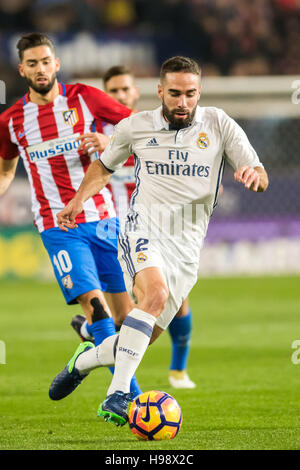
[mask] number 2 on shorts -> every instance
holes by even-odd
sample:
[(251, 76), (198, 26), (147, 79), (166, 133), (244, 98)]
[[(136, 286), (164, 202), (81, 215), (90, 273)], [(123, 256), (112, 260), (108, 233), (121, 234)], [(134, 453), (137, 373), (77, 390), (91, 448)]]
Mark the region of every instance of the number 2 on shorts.
[(148, 250), (148, 247), (146, 246), (149, 242), (149, 240), (144, 238), (139, 238), (136, 243), (136, 252), (139, 252)]

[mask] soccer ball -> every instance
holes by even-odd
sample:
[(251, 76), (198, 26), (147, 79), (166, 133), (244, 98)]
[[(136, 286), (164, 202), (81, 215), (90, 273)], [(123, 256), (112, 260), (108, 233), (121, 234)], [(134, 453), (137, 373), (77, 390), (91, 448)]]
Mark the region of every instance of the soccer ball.
[(170, 395), (161, 391), (150, 391), (141, 394), (135, 398), (131, 404), (129, 411), (129, 424), (131, 431), (138, 439), (147, 440), (164, 440), (173, 439), (178, 433), (182, 424), (182, 412), (180, 407), (176, 400)]

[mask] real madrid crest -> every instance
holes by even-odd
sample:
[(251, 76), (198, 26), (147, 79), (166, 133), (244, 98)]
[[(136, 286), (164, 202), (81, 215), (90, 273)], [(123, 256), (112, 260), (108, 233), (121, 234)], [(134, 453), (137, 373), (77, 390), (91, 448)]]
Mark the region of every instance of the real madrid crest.
[(141, 253), (138, 253), (137, 258), (137, 262), (139, 263), (147, 261), (147, 257), (143, 252), (139, 252)]
[(206, 133), (204, 131), (203, 133), (199, 133), (199, 135), (197, 141), (197, 146), (201, 149), (207, 149), (210, 143)]

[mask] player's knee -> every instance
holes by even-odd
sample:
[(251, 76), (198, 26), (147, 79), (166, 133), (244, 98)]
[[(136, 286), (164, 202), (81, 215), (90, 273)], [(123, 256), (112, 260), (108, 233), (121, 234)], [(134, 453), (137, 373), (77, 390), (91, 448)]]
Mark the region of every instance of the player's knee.
[(151, 298), (151, 304), (161, 312), (164, 310), (167, 300), (168, 300), (169, 292), (166, 286), (161, 284), (156, 285), (152, 286), (151, 291), (151, 295), (150, 300)]
[(169, 292), (167, 288), (164, 284), (158, 283), (152, 285), (150, 289), (145, 293), (144, 302), (144, 310), (157, 316), (164, 310), (167, 300), (168, 300)]

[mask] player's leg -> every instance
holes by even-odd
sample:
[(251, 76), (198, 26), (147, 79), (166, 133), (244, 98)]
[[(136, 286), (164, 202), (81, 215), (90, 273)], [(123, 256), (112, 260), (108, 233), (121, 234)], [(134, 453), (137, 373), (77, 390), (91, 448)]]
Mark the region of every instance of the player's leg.
[[(86, 375), (93, 370), (100, 367), (112, 367), (115, 363), (116, 350), (118, 345), (119, 335), (115, 335), (107, 338), (98, 346), (81, 355), (77, 359), (75, 363), (76, 368), (82, 377)], [(164, 330), (155, 324), (153, 330), (151, 338), (149, 344), (152, 344), (160, 335)], [(138, 298), (142, 298), (142, 291), (137, 295), (138, 288), (135, 284), (135, 294)], [(132, 308), (134, 308), (135, 304), (132, 303)]]
[[(123, 273), (118, 258), (118, 244), (119, 222), (117, 218), (101, 220), (97, 225), (94, 236), (90, 237), (90, 241), (102, 288), (103, 293), (108, 304), (115, 322), (120, 325), (133, 307), (133, 303), (129, 295), (126, 290)], [(130, 391), (136, 396), (142, 392), (138, 384), (135, 376), (132, 376), (130, 387)]]
[(114, 325), (114, 321), (112, 317), (108, 306), (106, 302), (103, 294), (101, 290), (97, 289), (84, 293), (77, 297), (77, 301), (81, 306), (87, 320), (88, 324), (88, 332), (94, 339), (95, 345), (101, 344), (104, 339), (109, 336), (116, 334), (115, 326)]
[(168, 298), (168, 289), (163, 275), (161, 271), (158, 267), (149, 267), (140, 271), (135, 275), (133, 292), (137, 300), (137, 304), (129, 313), (125, 319), (120, 330), (119, 338), (116, 352), (115, 365), (115, 370), (112, 381), (108, 390), (106, 400), (99, 406), (98, 415), (122, 425), (127, 421), (127, 406), (130, 400), (130, 382), (132, 377), (140, 363), (149, 344), (157, 318), (164, 309)]
[[(197, 265), (193, 266), (189, 263), (186, 265), (179, 260), (177, 264), (173, 257), (168, 267), (164, 266), (162, 272), (160, 268), (148, 269), (142, 269), (140, 265), (133, 266), (136, 270), (140, 269), (139, 273), (135, 277), (135, 281), (143, 278), (143, 273), (150, 272), (149, 280), (146, 284), (135, 282), (134, 289), (134, 295), (138, 302), (137, 307), (141, 307), (136, 313), (135, 309), (128, 315), (130, 319), (127, 325), (123, 325), (121, 329), (121, 335), (131, 329), (136, 330), (138, 338), (143, 339), (142, 334), (146, 335), (146, 341), (141, 341), (144, 352), (149, 342), (149, 335), (152, 329), (151, 343), (167, 328), (178, 310), (182, 300), (186, 298), (197, 279)], [(131, 343), (121, 346), (121, 351), (118, 344), (119, 336), (115, 335), (104, 340), (101, 345), (96, 348), (83, 353), (77, 359), (75, 363), (76, 368), (84, 375), (94, 368), (113, 364), (116, 357), (116, 352), (128, 354), (127, 358), (137, 359), (137, 364), (133, 367), (135, 371), (144, 353), (131, 349)], [(99, 408), (99, 414), (120, 424), (125, 424), (127, 417), (127, 407), (131, 399), (128, 393), (118, 390), (109, 396)], [(132, 280), (131, 272), (123, 267), (128, 291), (132, 292)], [(159, 267), (161, 258), (155, 258), (155, 251), (151, 257), (149, 249), (148, 260)], [(121, 372), (127, 372), (126, 363)], [(155, 279), (155, 270), (160, 275)], [(152, 313), (148, 314), (142, 309), (146, 309)], [(143, 312), (146, 316), (141, 318)], [(128, 385), (124, 388), (128, 390)]]
[[(94, 347), (93, 343), (87, 342), (81, 343), (70, 360), (67, 365), (54, 379), (50, 387), (49, 394), (50, 398), (54, 400), (60, 400), (73, 392), (85, 377), (93, 370), (99, 367), (112, 367), (115, 363), (119, 339), (119, 335), (115, 334), (104, 339), (98, 347)], [(150, 344), (164, 331), (155, 324), (153, 330), (151, 337)], [(137, 394), (134, 390), (132, 393), (132, 386), (136, 377), (132, 377), (132, 371), (127, 378), (130, 384), (131, 399)], [(145, 297), (145, 292), (141, 289), (141, 296)], [(92, 314), (87, 311), (88, 318)], [(143, 303), (144, 308), (148, 306)], [(152, 306), (155, 303), (151, 301)], [(127, 394), (122, 392), (125, 396)]]
[[(113, 320), (110, 315), (101, 290), (102, 286), (99, 279), (98, 272), (93, 253), (90, 247), (89, 240), (90, 231), (95, 231), (95, 224), (85, 224), (80, 224), (80, 225), (72, 231), (64, 232), (57, 228), (47, 230), (42, 233), (42, 239), (50, 257), (58, 283), (68, 304), (80, 303), (84, 313), (88, 318), (96, 344), (100, 343), (105, 338), (116, 333)], [(52, 398), (55, 396), (55, 391), (53, 390)], [(125, 289), (124, 282), (122, 289)]]
[[(96, 229), (96, 224), (92, 223), (85, 223), (80, 225), (75, 229), (67, 232), (63, 232), (58, 228), (46, 230), (42, 235), (43, 242), (48, 252), (53, 265), (55, 274), (66, 300), (68, 304), (72, 304), (79, 303), (81, 306), (90, 326), (91, 336), (94, 337), (96, 345), (101, 343), (106, 337), (116, 333), (112, 318), (102, 293), (102, 286), (99, 279), (98, 270), (93, 252), (90, 243), (90, 237), (92, 237)], [(125, 289), (124, 282), (121, 289)]]
[[(74, 365), (80, 376), (85, 376), (95, 369), (101, 367), (112, 367), (115, 363), (116, 351), (118, 346), (119, 334), (112, 336), (105, 339), (100, 345), (77, 357)], [(152, 344), (160, 335), (164, 330), (156, 325), (154, 325), (152, 335), (149, 344)]]
[(172, 356), (169, 374), (169, 384), (175, 388), (195, 388), (195, 383), (191, 381), (187, 373), (187, 363), (190, 347), (190, 341), (192, 329), (192, 312), (189, 306), (187, 297), (183, 302), (179, 310), (170, 324), (168, 328), (172, 343)]
[(108, 292), (104, 292), (104, 296), (108, 306), (111, 312), (117, 327), (121, 326), (128, 313), (131, 311), (134, 306), (134, 303), (127, 292), (127, 291), (123, 292), (115, 293)]
[[(120, 335), (116, 334), (105, 338), (98, 347), (93, 347), (93, 343), (85, 342), (81, 343), (67, 365), (53, 380), (49, 392), (50, 397), (54, 400), (59, 400), (72, 393), (82, 380), (88, 375), (90, 371), (96, 368), (105, 366), (110, 367), (115, 363), (117, 350), (121, 351), (120, 353), (129, 348), (135, 348), (136, 350), (131, 349), (134, 360), (134, 362), (130, 361), (131, 356), (130, 352), (128, 358), (130, 359), (126, 365), (126, 358), (121, 358), (119, 370), (114, 372), (114, 377), (120, 377), (123, 383), (127, 381), (125, 389), (129, 388), (131, 392), (134, 377), (134, 373), (148, 345), (151, 336), (151, 343), (160, 335), (163, 330), (155, 325), (153, 329), (157, 314), (163, 308), (164, 300), (162, 297), (160, 308), (158, 300), (160, 288), (160, 284), (162, 280), (160, 272), (156, 283), (155, 280), (155, 273), (152, 271), (157, 268), (150, 268), (152, 273), (145, 289), (141, 285), (140, 292), (137, 298), (141, 297), (141, 306), (152, 312), (148, 314), (144, 311), (134, 307), (124, 321), (120, 331)], [(164, 295), (166, 285), (161, 285), (162, 293)], [(128, 392), (121, 391), (125, 398), (125, 402)], [(134, 390), (130, 397), (133, 398), (136, 394)], [(116, 387), (124, 387), (116, 382)], [(146, 302), (146, 296), (149, 296), (149, 303)], [(151, 298), (150, 294), (156, 297)], [(122, 339), (122, 334), (126, 337)], [(137, 364), (136, 359), (140, 359)], [(121, 377), (122, 373), (126, 377)], [(105, 417), (106, 410), (103, 412)], [(121, 338), (121, 346), (119, 343)]]
[(168, 289), (162, 274), (159, 268), (151, 267), (138, 272), (135, 277), (133, 290), (138, 302), (133, 309), (129, 312), (124, 321), (120, 331), (115, 367), (115, 373), (107, 394), (114, 393), (117, 389), (125, 392), (129, 392), (130, 379), (134, 373), (148, 346), (156, 320), (163, 310), (168, 297)]
[[(73, 328), (75, 320), (79, 324), (76, 329), (83, 342), (91, 339), (97, 347), (101, 344), (104, 338), (103, 331), (103, 327), (108, 327), (107, 323), (111, 323), (112, 319), (103, 321), (99, 319), (94, 325), (91, 321), (85, 320), (91, 315), (90, 311), (90, 303), (88, 300), (86, 295), (83, 296), (85, 301), (82, 306), (86, 316), (79, 316), (73, 317)], [(104, 296), (109, 308), (107, 308), (112, 314), (114, 323), (114, 327), (121, 325), (126, 315), (133, 308), (134, 304), (129, 296), (127, 292), (113, 293), (104, 292)], [(83, 374), (87, 374), (85, 369), (92, 370), (97, 367), (103, 366), (103, 360), (98, 361), (96, 357), (90, 360), (86, 359), (83, 364), (79, 366)], [(135, 376), (133, 376), (131, 381), (130, 390), (135, 396), (142, 393)], [(110, 343), (106, 342), (104, 346), (104, 352), (101, 348), (101, 354), (104, 354), (104, 357), (110, 357)], [(113, 360), (109, 360), (107, 364), (108, 365), (114, 364), (114, 357)], [(112, 373), (114, 371), (113, 367), (109, 367)], [(98, 350), (96, 350), (94, 354), (98, 354)], [(115, 335), (115, 330), (111, 333)], [(106, 359), (104, 359), (104, 364), (106, 364)], [(92, 319), (96, 316), (93, 314)], [(87, 293), (93, 296), (92, 293)]]
[[(104, 297), (110, 311), (114, 320), (115, 326), (118, 332), (124, 319), (126, 315), (133, 307), (133, 302), (127, 293), (127, 292), (114, 293), (104, 292)], [(85, 316), (78, 314), (72, 318), (71, 325), (78, 335), (82, 341), (90, 341), (95, 342), (92, 333), (91, 328)]]
[[(127, 292), (112, 293), (108, 292), (103, 293), (107, 302), (109, 306), (113, 316), (116, 330), (119, 331), (122, 324), (128, 314), (134, 307), (134, 303)], [(130, 392), (136, 396), (142, 393), (142, 391), (138, 383), (137, 379), (134, 374), (131, 380), (130, 387)]]

